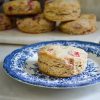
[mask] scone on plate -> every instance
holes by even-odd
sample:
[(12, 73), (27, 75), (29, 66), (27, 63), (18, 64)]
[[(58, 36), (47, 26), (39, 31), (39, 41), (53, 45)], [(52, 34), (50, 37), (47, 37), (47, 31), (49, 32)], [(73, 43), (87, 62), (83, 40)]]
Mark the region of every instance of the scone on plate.
[(17, 26), (19, 30), (23, 32), (36, 34), (37, 33), (43, 33), (51, 31), (55, 29), (55, 24), (56, 26), (55, 22), (50, 21), (46, 19), (45, 19), (43, 14), (38, 14), (38, 15), (31, 17), (24, 18), (20, 19), (17, 20)]
[(25, 15), (36, 14), (41, 12), (41, 7), (39, 1), (35, 0), (13, 0), (15, 1), (11, 1), (4, 3), (3, 8), (4, 12), (8, 15)]
[(96, 16), (93, 14), (84, 14), (80, 16), (81, 17), (77, 19), (77, 20), (69, 22), (62, 22), (59, 26), (60, 31), (61, 31), (68, 34), (79, 35), (83, 34), (92, 33), (96, 31)]
[(51, 76), (62, 77), (70, 77), (81, 73), (86, 69), (87, 61), (88, 54), (83, 50), (79, 48), (68, 46), (51, 45), (50, 45), (44, 47), (39, 50), (38, 55), (39, 59), (38, 60), (39, 70), (44, 73)]
[(0, 13), (0, 31), (7, 30), (13, 28), (14, 26), (13, 20), (9, 17), (2, 13)]
[(76, 0), (46, 0), (44, 12), (45, 17), (49, 20), (54, 21), (65, 21), (76, 20), (80, 15), (80, 5), (78, 1)]

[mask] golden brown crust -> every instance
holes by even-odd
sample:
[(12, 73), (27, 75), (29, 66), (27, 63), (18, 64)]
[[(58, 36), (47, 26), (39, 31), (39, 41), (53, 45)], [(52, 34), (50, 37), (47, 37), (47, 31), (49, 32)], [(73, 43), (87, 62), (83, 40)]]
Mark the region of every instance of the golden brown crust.
[(47, 20), (44, 18), (43, 14), (40, 14), (33, 17), (29, 17), (20, 19), (17, 20), (17, 26), (20, 31), (27, 33), (35, 34), (48, 32), (54, 30), (55, 28), (55, 23)]
[(92, 33), (96, 31), (96, 16), (92, 14), (84, 14), (80, 16), (81, 17), (77, 19), (77, 20), (69, 22), (62, 22), (59, 26), (60, 31), (61, 31), (68, 34), (79, 35), (85, 34)]
[(80, 5), (78, 1), (76, 0), (51, 0), (53, 1), (50, 0), (50, 3), (49, 0), (48, 1), (45, 5), (44, 14), (47, 19), (53, 21), (65, 21), (76, 20), (80, 15)]
[(7, 30), (13, 28), (15, 25), (13, 20), (9, 17), (2, 13), (0, 13), (0, 31)]
[(41, 11), (40, 3), (36, 0), (13, 0), (15, 1), (10, 1), (6, 3), (4, 3), (3, 8), (4, 12), (8, 15), (27, 15), (40, 13)]

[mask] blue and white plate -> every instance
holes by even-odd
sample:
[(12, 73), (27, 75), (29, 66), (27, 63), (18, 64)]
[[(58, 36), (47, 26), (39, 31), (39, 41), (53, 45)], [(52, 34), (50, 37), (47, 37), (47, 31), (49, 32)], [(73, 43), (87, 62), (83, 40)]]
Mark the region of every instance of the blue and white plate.
[[(65, 89), (68, 88), (76, 88), (91, 85), (100, 82), (100, 45), (95, 43), (88, 42), (76, 41), (66, 41), (61, 40), (57, 41), (52, 41), (42, 42), (38, 43), (23, 47), (23, 48), (16, 50), (7, 56), (4, 61), (3, 66), (6, 71), (10, 76), (19, 81), (30, 85), (42, 87), (49, 88)], [(83, 49), (87, 52), (89, 53), (89, 57), (87, 67), (85, 71), (82, 74), (67, 78), (61, 78), (51, 77), (44, 74), (40, 72), (39, 73), (37, 62), (38, 58), (38, 54), (37, 53), (40, 48), (49, 44), (53, 44), (62, 45), (68, 46), (67, 45), (78, 47)]]

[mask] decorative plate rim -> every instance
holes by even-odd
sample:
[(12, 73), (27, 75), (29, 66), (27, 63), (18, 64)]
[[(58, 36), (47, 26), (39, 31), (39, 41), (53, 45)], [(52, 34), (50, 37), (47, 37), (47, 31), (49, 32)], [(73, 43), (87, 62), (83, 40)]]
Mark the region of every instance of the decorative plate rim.
[(99, 46), (100, 48), (100, 44), (91, 42), (83, 41), (69, 40), (56, 40), (54, 41), (46, 41), (40, 42), (25, 46), (19, 49), (17, 49), (13, 51), (7, 56), (5, 58), (3, 63), (3, 67), (5, 71), (9, 76), (18, 81), (26, 84), (34, 86), (47, 88), (60, 89), (76, 88), (84, 87), (92, 85), (94, 85), (100, 82), (100, 78), (99, 76), (96, 80), (92, 81), (94, 80), (88, 82), (84, 84), (80, 84), (75, 86), (66, 86), (62, 87), (58, 86), (49, 86), (48, 84), (46, 85), (47, 84), (43, 85), (36, 84), (38, 85), (31, 83), (30, 83), (26, 81), (19, 78), (19, 76), (17, 76), (17, 77), (13, 75), (7, 70), (7, 66), (9, 66), (9, 61), (13, 56), (14, 54), (19, 52), (26, 48), (31, 47), (38, 46), (36, 45), (43, 44), (47, 44), (55, 42), (74, 42), (78, 43), (89, 44), (93, 46)]

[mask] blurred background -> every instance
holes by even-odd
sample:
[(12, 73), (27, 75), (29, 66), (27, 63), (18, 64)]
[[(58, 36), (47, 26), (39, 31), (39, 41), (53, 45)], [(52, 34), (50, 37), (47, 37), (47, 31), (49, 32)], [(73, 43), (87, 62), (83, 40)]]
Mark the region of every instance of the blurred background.
[[(100, 11), (100, 0), (79, 0), (80, 4), (81, 2), (82, 7), (82, 11), (85, 13), (95, 13), (97, 17), (98, 20), (100, 20), (100, 13), (99, 15)], [(10, 1), (8, 0), (0, 0), (1, 3), (0, 4), (3, 2)], [(42, 4), (43, 6), (43, 1), (46, 1), (44, 0), (39, 0)], [(0, 11), (2, 11), (1, 8), (1, 4), (0, 7)]]
[(79, 0), (82, 6), (82, 11), (85, 13), (92, 13), (96, 14), (98, 20), (100, 20), (100, 0)]

